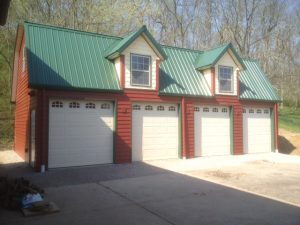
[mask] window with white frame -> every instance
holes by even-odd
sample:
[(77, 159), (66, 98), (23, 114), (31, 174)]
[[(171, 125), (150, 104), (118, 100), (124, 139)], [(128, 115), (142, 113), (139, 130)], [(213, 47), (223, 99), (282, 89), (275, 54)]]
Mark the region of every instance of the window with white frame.
[(219, 84), (219, 92), (223, 92), (228, 93), (233, 92), (233, 68), (231, 67), (223, 66), (219, 66), (218, 76)]
[(149, 56), (133, 54), (131, 54), (131, 84), (135, 86), (150, 86), (150, 74), (151, 57)]

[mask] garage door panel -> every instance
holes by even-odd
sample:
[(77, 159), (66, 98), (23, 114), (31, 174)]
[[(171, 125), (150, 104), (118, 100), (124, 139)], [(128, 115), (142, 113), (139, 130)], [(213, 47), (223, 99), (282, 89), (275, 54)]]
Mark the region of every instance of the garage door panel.
[(256, 107), (250, 108), (244, 108), (243, 113), (243, 133), (244, 153), (254, 153), (271, 152), (271, 120), (269, 110), (268, 108), (254, 108)]
[[(132, 130), (132, 150), (133, 148), (132, 157), (132, 161), (147, 160), (155, 159), (174, 158), (178, 158), (178, 116), (177, 105), (172, 104), (136, 103), (132, 104), (135, 105), (139, 105), (139, 110), (135, 110), (133, 107), (132, 116)], [(169, 111), (168, 108), (171, 105), (175, 107), (176, 111)], [(163, 107), (164, 111), (157, 110), (159, 105)], [(146, 110), (146, 106), (151, 106), (153, 110)]]
[(229, 109), (228, 107), (212, 106), (197, 106), (197, 111), (196, 109), (194, 114), (195, 124), (195, 155), (198, 156), (227, 155), (230, 154), (230, 124)]
[[(50, 100), (49, 119), (49, 168), (72, 166), (90, 165), (92, 164), (111, 163), (113, 156), (113, 114), (112, 104), (109, 102), (101, 101), (57, 100)], [(64, 106), (60, 108), (53, 108), (51, 104), (54, 101), (60, 101)], [(70, 102), (74, 102), (78, 103), (80, 108), (70, 108)], [(95, 105), (95, 108), (86, 108), (86, 103), (91, 103)], [(110, 108), (108, 109), (102, 109), (100, 108), (102, 104), (108, 104)]]

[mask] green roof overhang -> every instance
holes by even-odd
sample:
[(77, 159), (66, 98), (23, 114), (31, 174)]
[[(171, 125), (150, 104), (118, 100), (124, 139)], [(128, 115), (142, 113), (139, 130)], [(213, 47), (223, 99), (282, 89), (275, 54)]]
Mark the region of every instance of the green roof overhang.
[(203, 71), (204, 70), (213, 67), (229, 49), (242, 67), (242, 69), (245, 69), (246, 67), (241, 58), (231, 43), (227, 43), (227, 44), (220, 46), (216, 48), (210, 49), (201, 53), (197, 59), (196, 59), (194, 64), (196, 69)]
[(161, 47), (159, 43), (156, 42), (156, 41), (148, 30), (146, 26), (145, 25), (141, 27), (141, 28), (125, 37), (120, 41), (117, 41), (110, 46), (106, 53), (106, 58), (109, 59), (113, 59), (121, 55), (124, 50), (131, 44), (140, 36), (142, 35), (153, 49), (155, 53), (159, 56), (159, 58), (163, 60), (167, 58), (167, 56)]

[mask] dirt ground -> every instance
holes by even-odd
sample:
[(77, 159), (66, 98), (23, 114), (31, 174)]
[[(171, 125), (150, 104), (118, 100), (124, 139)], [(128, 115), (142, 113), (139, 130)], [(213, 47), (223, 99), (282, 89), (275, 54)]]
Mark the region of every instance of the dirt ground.
[(300, 206), (300, 163), (278, 163), (261, 160), (246, 163), (238, 166), (226, 167), (218, 169), (214, 169), (191, 171), (184, 173), (196, 177), (227, 186), (236, 188), (240, 190), (245, 190), (257, 194), (281, 201), (293, 204)]
[(0, 151), (0, 165), (3, 164), (12, 164), (22, 162), (24, 162), (24, 160), (17, 155), (13, 150), (4, 150)]
[(281, 153), (293, 155), (299, 155), (300, 157), (300, 133), (293, 133), (289, 131), (283, 129), (279, 129), (279, 152)]

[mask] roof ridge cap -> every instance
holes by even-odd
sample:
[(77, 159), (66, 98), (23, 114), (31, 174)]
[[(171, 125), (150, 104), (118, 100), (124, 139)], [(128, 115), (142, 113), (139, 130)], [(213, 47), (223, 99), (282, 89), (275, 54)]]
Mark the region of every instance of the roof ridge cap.
[(202, 51), (205, 52), (206, 52), (214, 50), (218, 48), (219, 48), (230, 45), (231, 43), (232, 42), (228, 42), (221, 44), (212, 48), (210, 48)]
[(100, 36), (109, 38), (119, 40), (123, 39), (123, 37), (112, 35), (111, 35), (100, 33), (93, 32), (80, 30), (76, 29), (74, 29), (66, 27), (52, 25), (46, 24), (37, 23), (28, 21), (25, 20), (23, 24), (25, 25), (26, 24), (34, 26), (44, 27), (45, 28), (49, 28), (57, 30), (63, 30), (68, 32), (72, 32), (81, 33), (89, 35)]
[(172, 48), (180, 50), (190, 51), (199, 53), (203, 53), (203, 51), (202, 50), (194, 49), (180, 47), (168, 45), (163, 44), (159, 44), (163, 47), (170, 48)]

